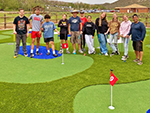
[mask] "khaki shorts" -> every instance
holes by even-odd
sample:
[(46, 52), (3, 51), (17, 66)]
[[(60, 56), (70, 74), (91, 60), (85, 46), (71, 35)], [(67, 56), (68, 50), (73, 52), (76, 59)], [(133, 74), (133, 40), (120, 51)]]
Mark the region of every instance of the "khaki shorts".
[(81, 38), (79, 39), (80, 32), (78, 31), (71, 31), (71, 35), (70, 42), (73, 44), (78, 43), (76, 44), (81, 44)]

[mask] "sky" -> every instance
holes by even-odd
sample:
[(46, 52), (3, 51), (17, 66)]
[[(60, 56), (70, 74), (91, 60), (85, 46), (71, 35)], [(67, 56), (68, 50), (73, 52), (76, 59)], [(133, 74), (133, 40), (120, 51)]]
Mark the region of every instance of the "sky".
[[(112, 3), (118, 0), (59, 0), (58, 1), (71, 2), (81, 2), (90, 4), (99, 4), (108, 3)], [(92, 1), (92, 3), (90, 2)]]

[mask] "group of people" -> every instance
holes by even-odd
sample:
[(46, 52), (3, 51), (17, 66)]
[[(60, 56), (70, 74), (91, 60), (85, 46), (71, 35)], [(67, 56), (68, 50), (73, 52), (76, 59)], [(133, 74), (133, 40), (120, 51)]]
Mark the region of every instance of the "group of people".
[[(44, 41), (46, 44), (47, 51), (47, 55), (50, 55), (49, 44), (50, 42), (53, 53), (53, 56), (59, 56), (55, 53), (54, 38), (54, 30), (60, 35), (61, 45), (60, 51), (58, 52), (59, 54), (63, 52), (62, 46), (63, 42), (68, 43), (68, 34), (72, 35), (71, 36), (70, 41), (72, 43), (73, 49), (73, 54), (76, 54), (76, 44), (78, 44), (79, 52), (79, 53), (83, 53), (85, 50), (85, 43), (87, 44), (88, 48), (88, 54), (96, 54), (95, 49), (93, 43), (93, 41), (95, 33), (95, 29), (97, 29), (97, 35), (100, 46), (100, 50), (103, 55), (108, 56), (107, 41), (108, 35), (109, 33), (109, 40), (108, 45), (112, 48), (112, 52), (111, 55), (115, 55), (115, 54), (119, 55), (118, 43), (118, 39), (121, 37), (123, 41), (124, 49), (124, 55), (121, 60), (127, 60), (128, 56), (128, 47), (130, 35), (132, 35), (133, 47), (134, 51), (135, 49), (136, 58), (133, 62), (137, 62), (138, 66), (143, 64), (142, 60), (143, 54), (143, 42), (145, 37), (146, 31), (146, 29), (143, 23), (138, 21), (138, 15), (136, 14), (135, 13), (132, 17), (134, 22), (132, 24), (127, 15), (123, 15), (123, 21), (121, 24), (118, 19), (117, 14), (113, 14), (113, 18), (109, 23), (107, 20), (107, 16), (105, 12), (101, 13), (100, 17), (96, 19), (95, 24), (92, 21), (92, 16), (90, 16), (84, 17), (84, 12), (80, 10), (80, 17), (76, 15), (79, 13), (76, 9), (72, 12), (73, 16), (68, 19), (70, 20), (67, 20), (67, 15), (65, 14), (64, 13), (62, 19), (58, 22), (58, 27), (60, 27), (60, 33), (56, 28), (56, 27), (54, 23), (50, 21), (50, 15), (46, 14), (43, 20), (43, 17), (44, 16), (40, 15), (40, 10), (38, 7), (35, 11), (35, 14), (32, 14), (28, 19), (24, 14), (24, 10), (22, 9), (19, 10), (19, 16), (15, 18), (13, 24), (13, 30), (15, 35), (16, 33), (16, 44), (15, 57), (17, 57), (19, 52), (20, 41), (22, 38), (24, 56), (28, 56), (26, 48), (26, 40), (29, 35), (29, 28), (32, 28), (31, 37), (32, 38), (31, 51), (30, 57), (33, 58), (34, 56), (33, 51), (35, 43), (35, 39), (37, 39), (36, 54), (37, 55), (39, 55), (39, 50), (40, 40), (42, 32), (43, 32)], [(66, 52), (69, 54), (70, 52), (68, 47)], [(43, 23), (43, 22), (45, 18), (45, 23)], [(32, 20), (32, 22), (29, 21)], [(113, 42), (114, 39), (114, 44)]]

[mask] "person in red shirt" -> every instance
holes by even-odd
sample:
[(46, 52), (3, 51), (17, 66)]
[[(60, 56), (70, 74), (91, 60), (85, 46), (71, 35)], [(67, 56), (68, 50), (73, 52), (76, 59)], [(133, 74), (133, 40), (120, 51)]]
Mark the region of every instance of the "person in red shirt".
[[(84, 11), (80, 11), (80, 18), (82, 22), (82, 26), (84, 26), (84, 25), (87, 21), (87, 19), (84, 15)], [(85, 50), (85, 33), (83, 32), (81, 40), (81, 48), (84, 52)], [(81, 29), (80, 30), (81, 32)]]

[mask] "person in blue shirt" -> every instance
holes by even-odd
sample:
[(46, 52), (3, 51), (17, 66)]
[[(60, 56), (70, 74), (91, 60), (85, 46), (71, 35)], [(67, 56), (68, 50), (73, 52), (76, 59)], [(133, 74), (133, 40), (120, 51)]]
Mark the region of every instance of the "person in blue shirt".
[(75, 45), (77, 42), (79, 49), (79, 53), (83, 53), (83, 51), (81, 49), (81, 40), (80, 35), (81, 37), (81, 31), (79, 31), (79, 28), (83, 29), (82, 28), (82, 23), (80, 17), (77, 16), (78, 12), (79, 11), (75, 10), (72, 12), (73, 16), (69, 18), (69, 33), (71, 36), (70, 42), (72, 43), (73, 47), (74, 51), (73, 49), (73, 54), (76, 54), (76, 45)]
[(134, 14), (132, 17), (134, 22), (131, 24), (131, 28), (130, 31), (126, 37), (129, 38), (130, 35), (132, 35), (133, 47), (134, 51), (135, 49), (136, 59), (132, 61), (134, 62), (137, 62), (138, 65), (142, 65), (143, 64), (142, 60), (143, 56), (143, 42), (145, 37), (146, 31), (145, 25), (141, 22), (137, 19), (139, 19), (137, 14)]
[(50, 17), (51, 18), (49, 15), (45, 15), (45, 17), (44, 17), (46, 21), (42, 26), (41, 30), (43, 33), (44, 41), (46, 44), (47, 51), (47, 55), (50, 55), (49, 45), (49, 41), (50, 43), (52, 48), (53, 54), (53, 56), (57, 57), (58, 56), (55, 52), (54, 39), (54, 29), (59, 35), (59, 32), (58, 32), (54, 23), (50, 21)]

